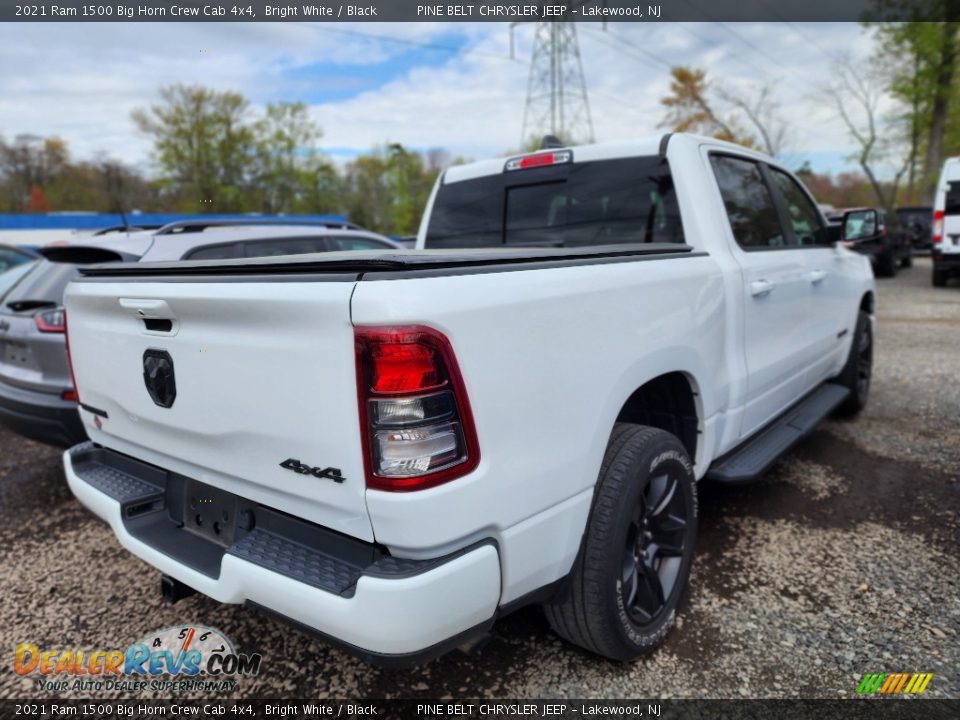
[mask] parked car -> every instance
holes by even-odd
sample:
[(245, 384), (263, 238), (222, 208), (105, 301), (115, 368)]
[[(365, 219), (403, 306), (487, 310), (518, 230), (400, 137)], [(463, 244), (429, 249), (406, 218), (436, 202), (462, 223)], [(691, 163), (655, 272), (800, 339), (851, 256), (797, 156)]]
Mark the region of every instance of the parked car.
[[(186, 259), (219, 259), (349, 250), (396, 250), (397, 244), (377, 234), (338, 225), (304, 225), (272, 223), (183, 221), (149, 232), (112, 233), (85, 237), (74, 242), (41, 249), (45, 258), (26, 268), (19, 283), (0, 296), (0, 423), (22, 435), (49, 444), (67, 447), (86, 440), (70, 378), (64, 348), (65, 318), (61, 307), (64, 288), (84, 264), (122, 260), (149, 262)], [(0, 289), (5, 275), (0, 273)]]
[(0, 297), (21, 278), (39, 258), (38, 254), (28, 249), (0, 244)]
[(933, 264), (932, 284), (937, 287), (945, 286), (951, 276), (960, 276), (960, 158), (948, 158), (944, 164), (936, 191), (933, 221), (931, 256)]
[(844, 222), (844, 217), (851, 224), (850, 228), (844, 230), (847, 245), (853, 250), (868, 257), (872, 263), (874, 272), (878, 277), (894, 277), (899, 267), (911, 267), (913, 263), (913, 248), (911, 234), (900, 222), (895, 214), (888, 214), (883, 209), (867, 208), (847, 208), (836, 212), (830, 219), (834, 222)]
[(736, 483), (752, 481), (832, 410), (856, 414), (867, 402), (871, 374), (874, 283), (868, 259), (845, 248), (797, 177), (766, 155), (710, 138), (676, 134), (643, 140), (557, 149), (448, 168), (433, 189), (415, 251), (158, 264), (119, 263), (83, 269), (66, 293), (72, 361), (84, 424), (92, 441), (64, 453), (68, 485), (85, 506), (109, 523), (122, 545), (162, 572), (165, 596), (172, 600), (196, 590), (222, 602), (255, 604), (371, 659), (395, 663), (422, 660), (482, 636), (497, 618), (528, 603), (544, 603), (551, 625), (563, 638), (603, 656), (627, 661), (663, 642), (681, 604), (693, 559), (698, 514), (697, 479)]
[(930, 251), (932, 244), (932, 228), (933, 208), (928, 206), (917, 206), (896, 208), (896, 214), (900, 223), (910, 235), (913, 249), (917, 250)]

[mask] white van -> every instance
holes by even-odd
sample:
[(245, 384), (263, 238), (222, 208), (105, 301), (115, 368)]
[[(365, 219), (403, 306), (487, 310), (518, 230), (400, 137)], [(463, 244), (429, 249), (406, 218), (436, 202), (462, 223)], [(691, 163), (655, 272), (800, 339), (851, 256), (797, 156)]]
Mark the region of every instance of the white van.
[(933, 286), (940, 287), (945, 286), (950, 275), (960, 276), (960, 157), (952, 157), (945, 161), (938, 184), (934, 204), (933, 230), (932, 234)]

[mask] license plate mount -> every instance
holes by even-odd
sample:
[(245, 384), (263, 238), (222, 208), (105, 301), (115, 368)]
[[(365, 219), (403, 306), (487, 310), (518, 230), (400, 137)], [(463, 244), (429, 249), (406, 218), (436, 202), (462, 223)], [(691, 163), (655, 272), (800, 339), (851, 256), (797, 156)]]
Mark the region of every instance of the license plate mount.
[(235, 494), (187, 478), (184, 489), (183, 520), (185, 529), (223, 546), (228, 546), (234, 541), (239, 498)]

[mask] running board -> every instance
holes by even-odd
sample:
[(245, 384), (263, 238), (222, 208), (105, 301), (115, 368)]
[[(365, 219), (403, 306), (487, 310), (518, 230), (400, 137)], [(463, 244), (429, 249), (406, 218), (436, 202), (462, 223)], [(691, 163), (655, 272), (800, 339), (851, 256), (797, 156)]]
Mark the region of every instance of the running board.
[(708, 479), (731, 484), (749, 483), (758, 479), (786, 452), (847, 398), (850, 392), (848, 388), (829, 382), (822, 385), (743, 443), (714, 462), (705, 474)]

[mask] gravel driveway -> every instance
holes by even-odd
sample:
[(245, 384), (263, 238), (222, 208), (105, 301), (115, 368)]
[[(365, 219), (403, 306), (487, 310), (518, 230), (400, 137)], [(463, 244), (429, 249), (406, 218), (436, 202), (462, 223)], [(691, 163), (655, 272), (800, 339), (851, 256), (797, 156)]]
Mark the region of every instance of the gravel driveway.
[(878, 281), (875, 376), (870, 406), (857, 421), (829, 421), (778, 464), (761, 485), (741, 488), (703, 486), (701, 532), (688, 603), (664, 648), (629, 667), (607, 662), (568, 646), (551, 634), (539, 609), (527, 608), (497, 624), (490, 642), (474, 655), (454, 653), (414, 671), (377, 670), (262, 615), (195, 596), (170, 607), (160, 601), (158, 573), (121, 549), (107, 528), (81, 508), (64, 485), (58, 452), (0, 430), (0, 625), (5, 631), (7, 659), (0, 670), (0, 698), (35, 696), (34, 682), (12, 673), (12, 644), (25, 641), (50, 648), (122, 648), (154, 629), (193, 622), (223, 630), (242, 651), (264, 653), (261, 676), (240, 682), (238, 697), (741, 697), (850, 697), (864, 672), (934, 672), (926, 696), (960, 698), (960, 563), (958, 510), (960, 494), (960, 287), (931, 288), (929, 260), (923, 259), (891, 280)]

